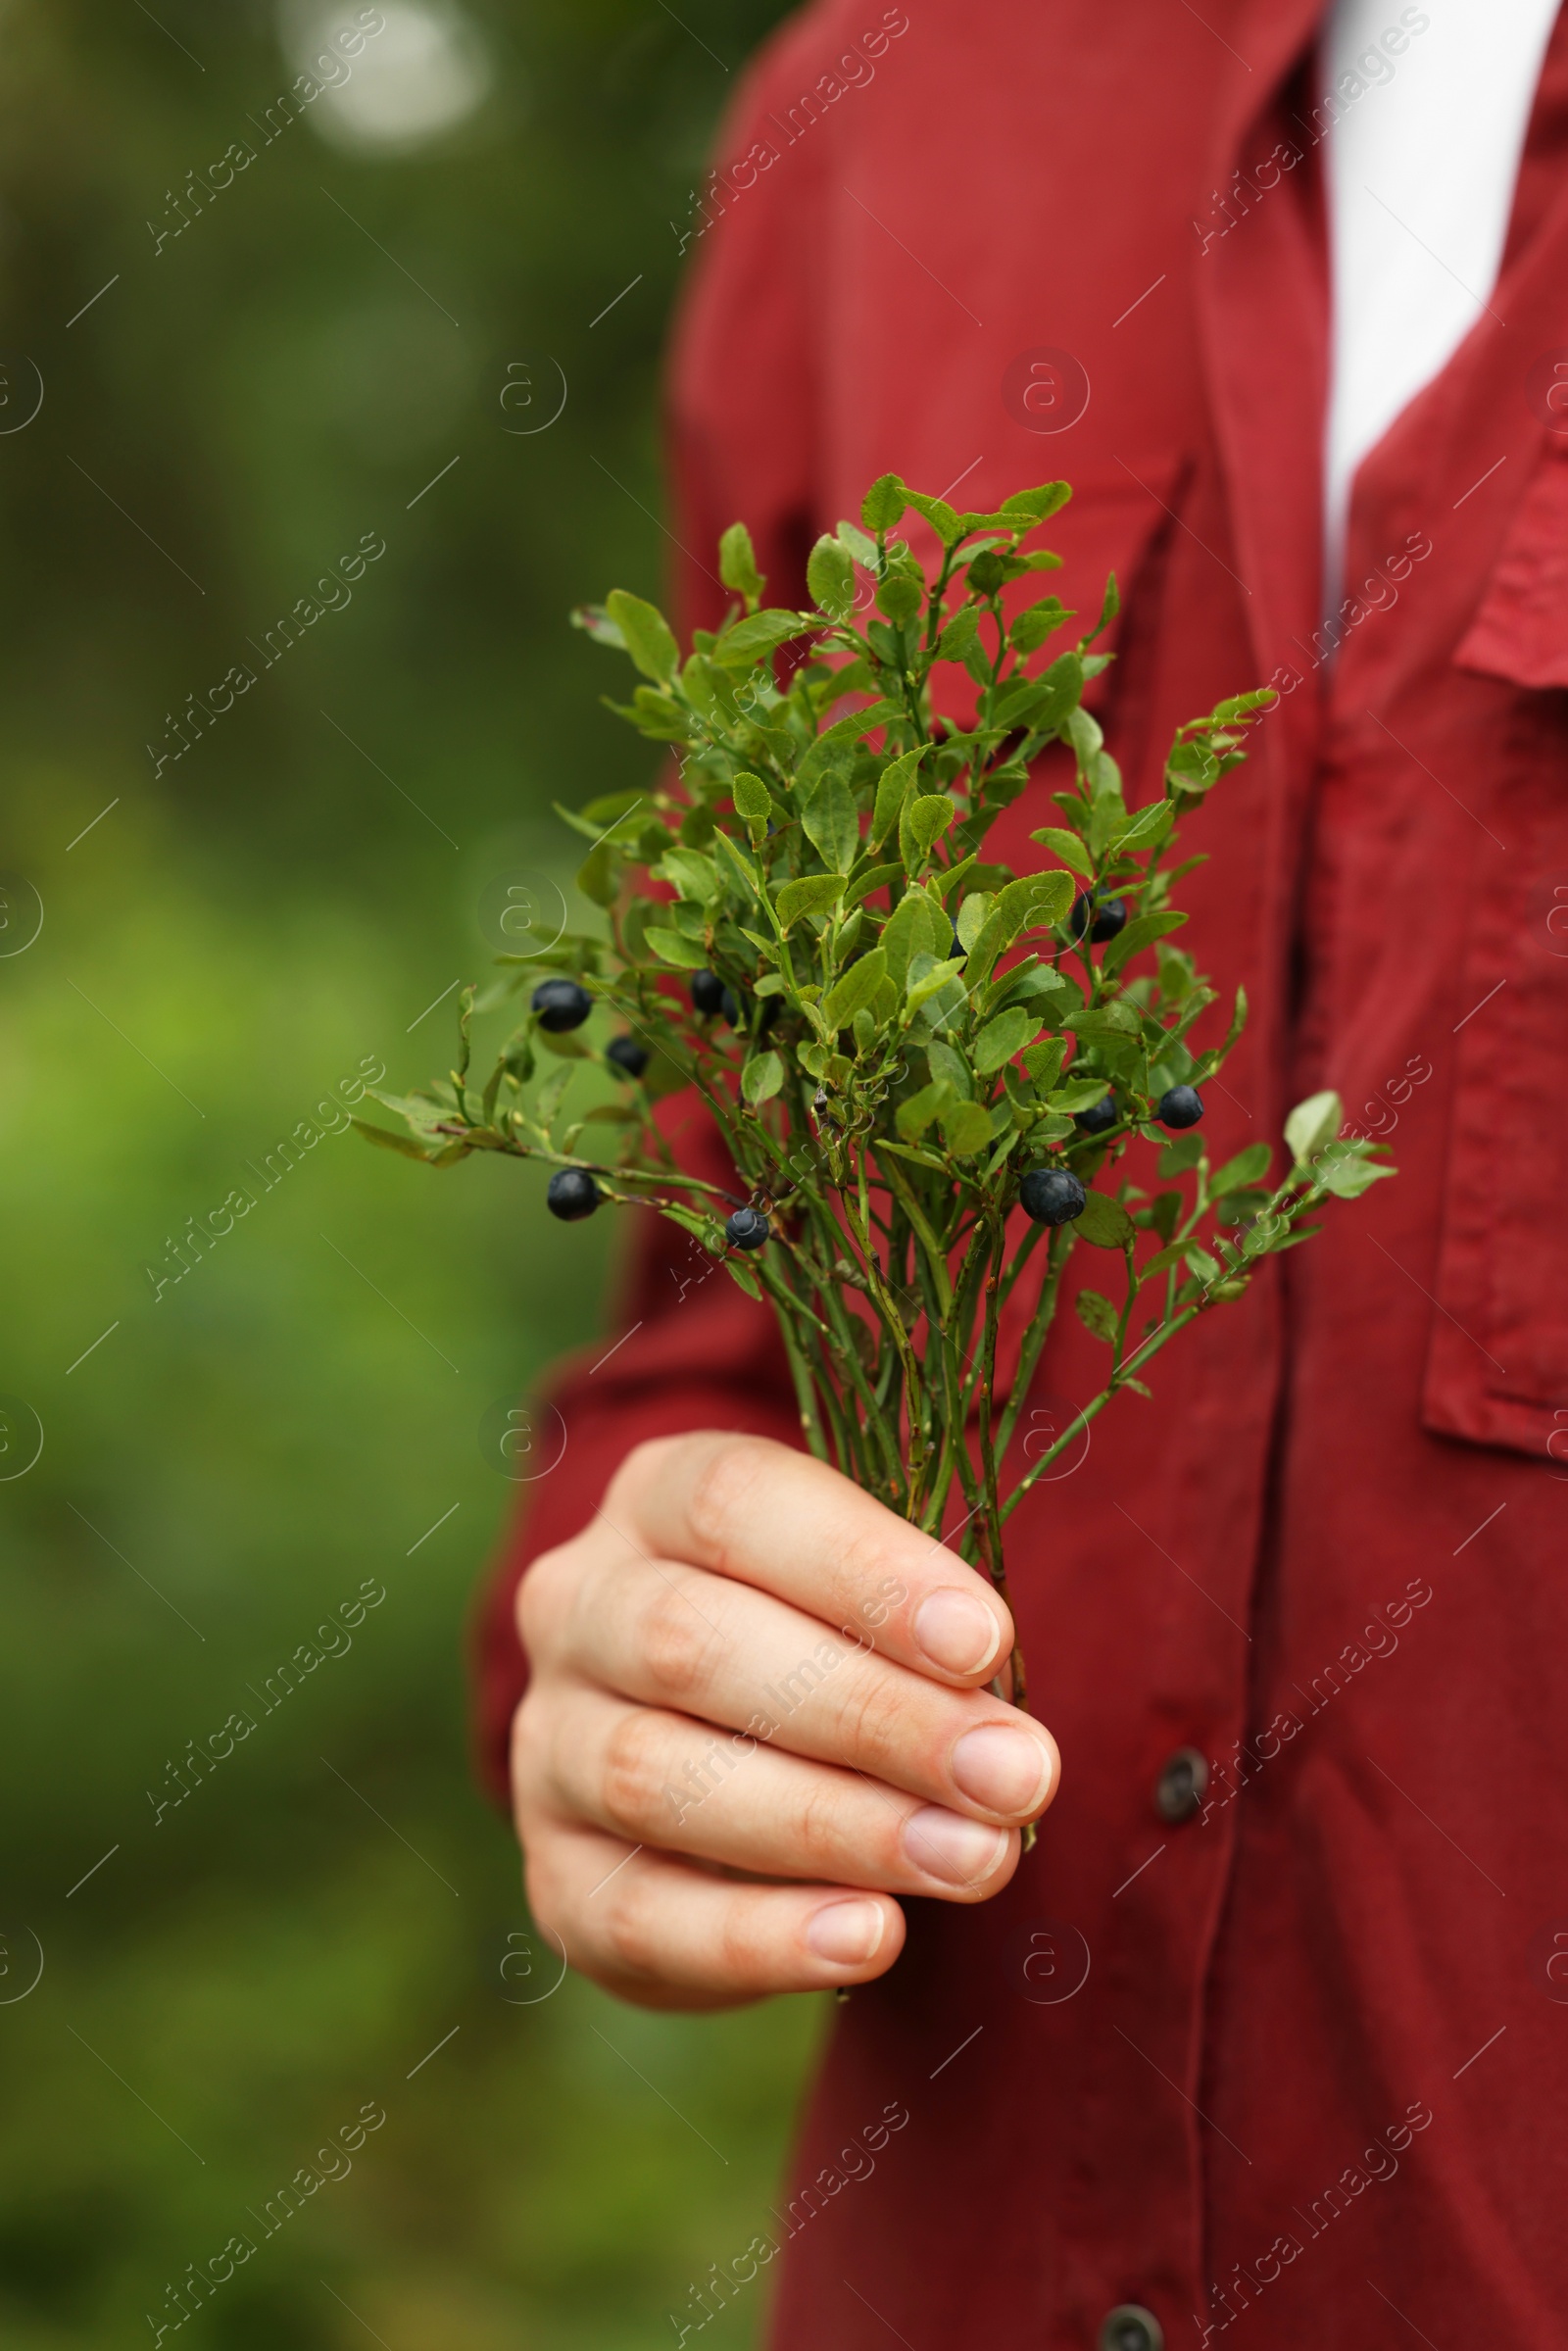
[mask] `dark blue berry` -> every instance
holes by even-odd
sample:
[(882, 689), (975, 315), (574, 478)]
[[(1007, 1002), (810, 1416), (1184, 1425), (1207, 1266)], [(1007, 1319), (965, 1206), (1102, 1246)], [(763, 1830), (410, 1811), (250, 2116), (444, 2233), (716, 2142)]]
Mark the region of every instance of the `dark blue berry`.
[(690, 985), (691, 1000), (694, 1007), (700, 1014), (711, 1016), (721, 1011), (726, 991), (722, 983), (714, 973), (705, 969), (694, 972)]
[(1112, 1092), (1107, 1094), (1102, 1101), (1074, 1116), (1074, 1124), (1082, 1133), (1093, 1136), (1105, 1132), (1117, 1123), (1121, 1114)]
[(736, 1210), (728, 1217), (725, 1228), (726, 1238), (732, 1247), (749, 1251), (760, 1249), (770, 1237), (770, 1225), (767, 1216), (757, 1209), (747, 1206)]
[(1068, 920), (1069, 933), (1074, 940), (1082, 940), (1087, 922), (1091, 940), (1096, 943), (1104, 943), (1115, 937), (1125, 926), (1127, 919), (1126, 902), (1117, 896), (1096, 903), (1091, 893), (1080, 893), (1074, 902)]
[(759, 999), (742, 998), (726, 986), (722, 990), (718, 1005), (723, 1018), (730, 1027), (738, 1032), (750, 1032), (754, 1025), (757, 1035), (765, 1035), (775, 1022), (782, 1007), (777, 996)]
[(607, 1058), (628, 1077), (635, 1080), (641, 1077), (648, 1064), (650, 1056), (649, 1049), (628, 1033), (613, 1038), (606, 1049)]
[(585, 1169), (568, 1167), (559, 1169), (551, 1176), (547, 1191), (547, 1205), (554, 1215), (564, 1221), (577, 1221), (592, 1214), (600, 1204), (601, 1195), (594, 1177)]
[(1204, 1113), (1204, 1105), (1199, 1093), (1189, 1085), (1179, 1085), (1165, 1092), (1155, 1106), (1154, 1116), (1163, 1125), (1178, 1130), (1190, 1128), (1200, 1122)]
[(1029, 1171), (1021, 1180), (1019, 1188), (1019, 1204), (1034, 1222), (1049, 1226), (1058, 1226), (1079, 1217), (1086, 1203), (1086, 1193), (1082, 1182), (1069, 1170), (1058, 1166)]
[(540, 1027), (553, 1034), (574, 1030), (586, 1020), (592, 1008), (592, 1000), (587, 991), (576, 981), (564, 976), (553, 976), (541, 982), (534, 992), (531, 1003)]

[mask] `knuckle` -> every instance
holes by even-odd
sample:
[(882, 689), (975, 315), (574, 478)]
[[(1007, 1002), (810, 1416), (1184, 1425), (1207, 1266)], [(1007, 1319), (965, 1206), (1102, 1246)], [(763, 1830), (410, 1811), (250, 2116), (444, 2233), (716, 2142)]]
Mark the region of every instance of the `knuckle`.
[(572, 1946), (567, 1937), (568, 1913), (557, 1871), (552, 1867), (546, 1853), (537, 1845), (524, 1848), (523, 1884), (529, 1912), (534, 1922), (545, 1935), (569, 1950)]
[(854, 1632), (858, 1621), (881, 1622), (889, 1611), (884, 1605), (881, 1617), (873, 1619), (868, 1614), (868, 1601), (890, 1598), (880, 1588), (890, 1582), (897, 1584), (904, 1599), (909, 1595), (901, 1579), (889, 1578), (889, 1538), (886, 1530), (877, 1525), (858, 1525), (844, 1538), (835, 1562), (835, 1578), (840, 1608), (846, 1617), (846, 1629)]
[[(659, 1799), (663, 1784), (662, 1761), (663, 1728), (648, 1709), (633, 1708), (614, 1725), (605, 1745), (599, 1794), (605, 1821), (615, 1830), (636, 1837), (643, 1834), (660, 1813)], [(669, 1821), (660, 1816), (659, 1825), (666, 1829)]]
[(839, 1790), (817, 1784), (806, 1793), (794, 1825), (795, 1863), (804, 1866), (805, 1874), (813, 1877), (834, 1877), (842, 1860), (845, 1846), (843, 1808)]
[(906, 1755), (912, 1744), (921, 1710), (910, 1706), (910, 1692), (887, 1669), (875, 1668), (856, 1675), (841, 1695), (841, 1732), (846, 1753), (855, 1759), (871, 1758), (878, 1762)]
[(666, 1960), (665, 1944), (659, 1928), (657, 1911), (635, 1872), (623, 1872), (626, 1883), (617, 1888), (601, 1925), (605, 1954), (615, 1972), (644, 1979), (661, 1974)]
[(765, 1439), (733, 1437), (707, 1447), (692, 1480), (687, 1504), (687, 1522), (704, 1552), (722, 1567), (747, 1521), (759, 1482), (769, 1463), (773, 1449)]
[(520, 1831), (524, 1812), (532, 1809), (532, 1801), (539, 1780), (539, 1755), (538, 1707), (530, 1691), (517, 1705), (512, 1719), (509, 1746), (510, 1778), (514, 1815)]
[(760, 1979), (759, 1922), (754, 1906), (743, 1899), (732, 1899), (724, 1904), (720, 1914), (717, 1940), (720, 1968), (726, 1982), (735, 1986), (751, 1985)]
[(527, 1566), (518, 1583), (514, 1605), (516, 1631), (526, 1655), (533, 1661), (547, 1653), (557, 1638), (580, 1569), (572, 1556), (573, 1544), (558, 1545), (542, 1553)]
[(642, 1440), (629, 1448), (614, 1472), (605, 1498), (612, 1509), (658, 1483), (671, 1452), (687, 1441), (683, 1438), (666, 1436)]
[(659, 1691), (676, 1700), (685, 1700), (701, 1690), (706, 1683), (717, 1640), (698, 1609), (677, 1584), (662, 1583), (644, 1603), (639, 1630), (639, 1655), (644, 1669)]

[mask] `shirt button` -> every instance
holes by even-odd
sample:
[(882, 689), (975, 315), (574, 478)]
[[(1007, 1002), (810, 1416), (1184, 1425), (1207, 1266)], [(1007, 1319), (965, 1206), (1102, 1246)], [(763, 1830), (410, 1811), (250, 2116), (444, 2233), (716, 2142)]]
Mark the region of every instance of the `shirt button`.
[(1102, 2322), (1099, 2339), (1100, 2351), (1163, 2351), (1165, 2338), (1159, 2322), (1149, 2309), (1136, 2305), (1120, 2305), (1110, 2311)]
[(1188, 1821), (1200, 1810), (1208, 1782), (1209, 1770), (1206, 1758), (1196, 1748), (1184, 1747), (1175, 1751), (1167, 1760), (1159, 1776), (1155, 1790), (1155, 1805), (1161, 1818), (1174, 1825)]

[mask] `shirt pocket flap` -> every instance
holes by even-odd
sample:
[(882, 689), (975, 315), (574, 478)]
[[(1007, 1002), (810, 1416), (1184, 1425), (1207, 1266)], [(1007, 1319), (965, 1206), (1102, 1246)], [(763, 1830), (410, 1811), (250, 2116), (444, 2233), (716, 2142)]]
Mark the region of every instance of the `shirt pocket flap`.
[(1460, 666), (1533, 688), (1568, 687), (1568, 439), (1546, 441), (1516, 511), (1471, 624), (1454, 657)]

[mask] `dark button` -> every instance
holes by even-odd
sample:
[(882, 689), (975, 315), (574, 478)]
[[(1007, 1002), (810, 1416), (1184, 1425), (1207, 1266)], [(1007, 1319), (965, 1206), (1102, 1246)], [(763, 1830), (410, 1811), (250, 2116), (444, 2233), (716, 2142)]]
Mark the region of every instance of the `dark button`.
[(1102, 2322), (1100, 2336), (1100, 2351), (1163, 2351), (1164, 2339), (1163, 2330), (1154, 2315), (1141, 2305), (1121, 2305), (1110, 2311)]
[(1172, 1824), (1180, 1824), (1190, 1819), (1200, 1810), (1209, 1779), (1207, 1759), (1197, 1748), (1185, 1747), (1177, 1750), (1168, 1758), (1159, 1776), (1155, 1791), (1156, 1808), (1161, 1818)]

